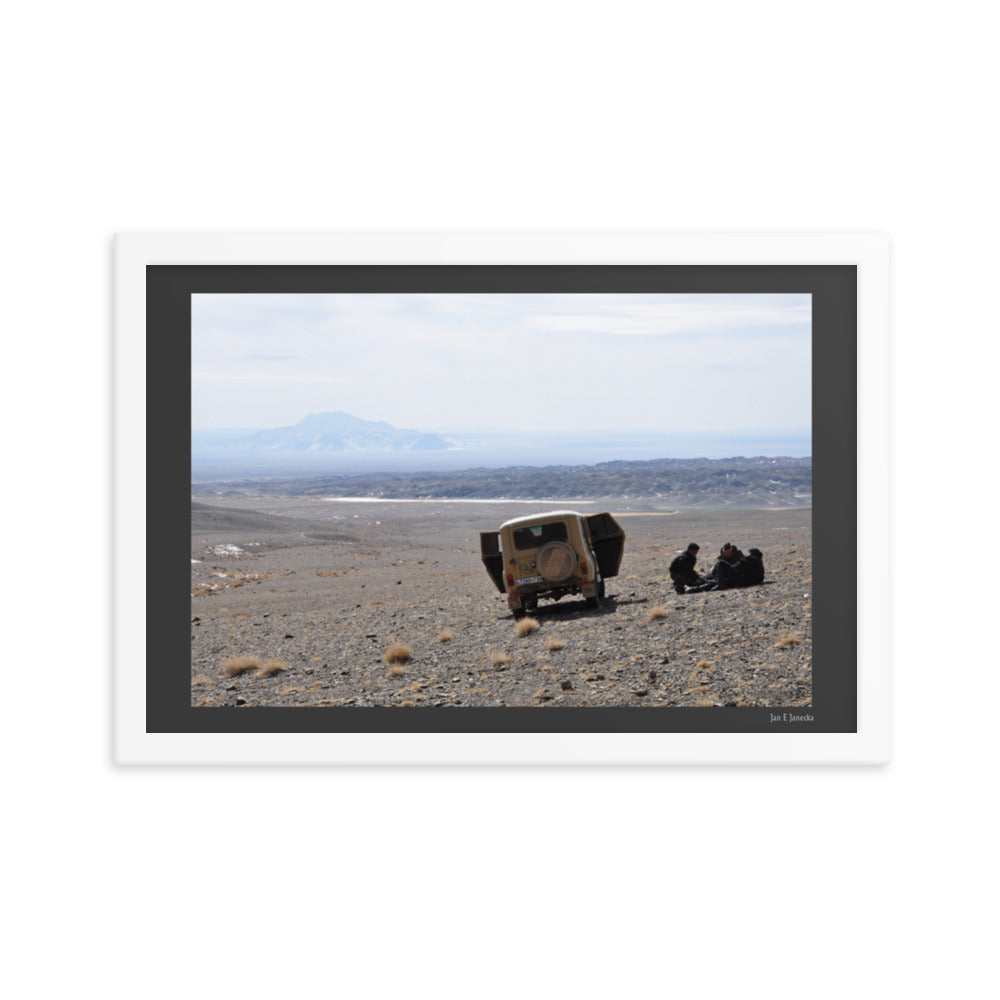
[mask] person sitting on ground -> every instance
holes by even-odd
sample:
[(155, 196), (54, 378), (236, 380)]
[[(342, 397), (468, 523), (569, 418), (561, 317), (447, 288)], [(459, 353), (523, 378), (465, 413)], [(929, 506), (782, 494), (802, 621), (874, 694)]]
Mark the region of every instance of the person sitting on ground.
[(685, 586), (695, 586), (702, 582), (703, 577), (694, 570), (700, 546), (693, 542), (687, 546), (686, 550), (678, 554), (669, 567), (669, 572), (676, 593), (685, 594)]
[(721, 589), (737, 586), (737, 567), (745, 557), (741, 550), (740, 550), (730, 542), (726, 542), (722, 547), (718, 558), (710, 573), (705, 576), (705, 584), (714, 582), (714, 586), (701, 586), (700, 590)]
[(758, 548), (751, 548), (747, 556), (742, 559), (736, 568), (738, 573), (739, 581), (738, 586), (749, 586), (763, 583), (765, 574), (762, 553)]
[(726, 542), (721, 548), (719, 558), (732, 565), (734, 565), (744, 558), (744, 553), (730, 542)]

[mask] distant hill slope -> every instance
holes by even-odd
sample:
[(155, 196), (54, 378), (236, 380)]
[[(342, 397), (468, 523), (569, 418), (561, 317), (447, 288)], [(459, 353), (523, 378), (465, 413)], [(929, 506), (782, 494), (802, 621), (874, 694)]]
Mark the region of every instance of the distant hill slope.
[(192, 491), (195, 496), (281, 495), (286, 496), (342, 497), (349, 496), (388, 499), (446, 498), (461, 499), (531, 499), (546, 500), (620, 497), (656, 499), (672, 507), (809, 507), (812, 503), (812, 458), (770, 457), (724, 459), (660, 459), (648, 461), (620, 461), (589, 465), (532, 467), (415, 473), (405, 472), (357, 475), (233, 480), (193, 485)]
[(194, 454), (224, 450), (231, 453), (299, 453), (303, 452), (324, 453), (424, 451), (444, 450), (453, 447), (453, 442), (439, 434), (397, 428), (384, 421), (369, 421), (338, 411), (309, 415), (293, 426), (254, 431), (193, 431), (192, 436), (192, 450)]

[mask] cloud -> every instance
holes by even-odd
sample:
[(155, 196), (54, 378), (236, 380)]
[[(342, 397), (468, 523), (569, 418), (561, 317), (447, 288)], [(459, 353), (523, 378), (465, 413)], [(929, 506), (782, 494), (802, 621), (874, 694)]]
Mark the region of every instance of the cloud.
[(671, 336), (748, 331), (764, 328), (784, 328), (797, 327), (807, 332), (811, 319), (810, 295), (786, 296), (715, 296), (669, 295), (658, 296), (600, 297), (577, 304), (587, 308), (568, 310), (558, 301), (551, 309), (527, 316), (525, 322), (534, 330), (551, 332), (595, 333), (619, 336)]
[(341, 410), (410, 427), (485, 424), (531, 427), (628, 425), (658, 430), (711, 420), (721, 426), (742, 427), (750, 419), (778, 427), (807, 427), (810, 419), (811, 299), (803, 294), (467, 294), (197, 295), (192, 297), (192, 405), (202, 426), (282, 426), (296, 422), (309, 412)]

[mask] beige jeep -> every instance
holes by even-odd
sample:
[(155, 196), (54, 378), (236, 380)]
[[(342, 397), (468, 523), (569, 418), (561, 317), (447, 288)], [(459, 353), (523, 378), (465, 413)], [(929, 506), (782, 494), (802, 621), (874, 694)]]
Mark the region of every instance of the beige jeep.
[(499, 531), (481, 532), (480, 537), (482, 559), (498, 590), (507, 594), (509, 606), (515, 617), (536, 609), (540, 597), (560, 598), (570, 594), (582, 594), (590, 607), (598, 607), (605, 594), (605, 580), (618, 574), (624, 545), (625, 533), (609, 513), (586, 515), (564, 510), (513, 519), (502, 524)]

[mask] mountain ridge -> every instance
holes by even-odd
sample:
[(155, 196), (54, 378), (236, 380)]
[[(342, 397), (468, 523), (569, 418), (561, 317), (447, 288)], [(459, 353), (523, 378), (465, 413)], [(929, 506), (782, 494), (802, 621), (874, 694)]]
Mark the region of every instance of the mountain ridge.
[(267, 429), (236, 431), (192, 431), (192, 448), (194, 452), (223, 449), (237, 453), (279, 452), (284, 453), (328, 453), (423, 451), (445, 450), (454, 447), (454, 442), (441, 434), (405, 428), (397, 428), (385, 421), (369, 421), (342, 411), (329, 411), (309, 414), (294, 425)]
[(389, 500), (438, 499), (515, 499), (547, 501), (613, 497), (644, 498), (675, 507), (732, 507), (749, 508), (810, 507), (812, 503), (812, 458), (755, 456), (724, 459), (664, 459), (605, 462), (591, 465), (510, 466), (498, 469), (481, 467), (457, 471), (371, 473), (353, 475), (247, 478), (196, 483), (192, 487), (192, 496), (272, 495), (333, 498), (354, 497)]

